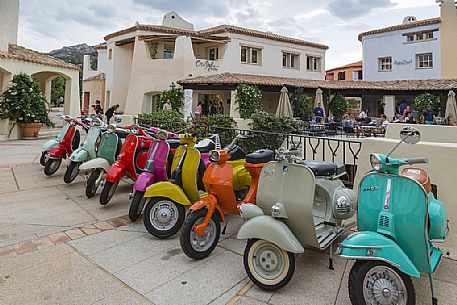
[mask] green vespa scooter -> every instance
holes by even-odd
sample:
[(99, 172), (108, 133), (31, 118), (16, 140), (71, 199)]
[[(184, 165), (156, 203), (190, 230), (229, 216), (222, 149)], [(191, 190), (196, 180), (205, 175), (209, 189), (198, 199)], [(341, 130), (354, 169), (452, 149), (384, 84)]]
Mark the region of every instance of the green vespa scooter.
[(97, 157), (97, 150), (100, 143), (102, 132), (105, 125), (101, 119), (97, 118), (92, 118), (90, 125), (91, 126), (87, 132), (85, 139), (80, 148), (76, 149), (69, 158), (70, 163), (68, 165), (63, 179), (66, 184), (70, 183), (74, 181), (80, 171), (80, 165), (84, 163)]
[(352, 305), (379, 304), (394, 304), (415, 305), (415, 292), (410, 276), (419, 278), (421, 273), (429, 274), (432, 296), (432, 304), (438, 304), (434, 293), (432, 276), (437, 269), (443, 254), (441, 250), (432, 245), (437, 242), (443, 242), (448, 232), (448, 223), (444, 204), (434, 198), (428, 173), (421, 168), (405, 168), (400, 171), (401, 166), (428, 162), (428, 158), (391, 158), (391, 154), (401, 143), (414, 144), (420, 140), (420, 132), (412, 127), (404, 127), (400, 135), (401, 140), (388, 155), (372, 154), (370, 160), (373, 170), (365, 175), (360, 183), (358, 205), (358, 232), (347, 237), (338, 247), (337, 252), (341, 257), (356, 260), (349, 274), (349, 294)]

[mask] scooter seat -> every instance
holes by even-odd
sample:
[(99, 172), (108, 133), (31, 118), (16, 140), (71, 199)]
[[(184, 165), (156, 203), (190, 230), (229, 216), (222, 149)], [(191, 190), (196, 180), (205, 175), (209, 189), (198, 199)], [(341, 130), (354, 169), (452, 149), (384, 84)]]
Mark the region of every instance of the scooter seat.
[(171, 149), (175, 149), (179, 147), (180, 145), (180, 140), (178, 139), (170, 139), (166, 140), (166, 141), (170, 146)]
[(203, 139), (203, 140), (196, 144), (195, 147), (200, 153), (207, 153), (211, 151), (216, 149), (215, 143), (212, 141), (208, 139)]
[(273, 151), (264, 149), (262, 150), (258, 150), (246, 156), (246, 163), (257, 164), (266, 163), (272, 160), (273, 158)]
[(246, 158), (246, 154), (244, 150), (240, 147), (239, 146), (235, 146), (235, 148), (231, 150), (230, 155), (231, 155), (229, 161), (232, 161), (244, 159)]
[(327, 177), (338, 176), (342, 175), (346, 173), (346, 169), (344, 164), (321, 161), (307, 160), (303, 160), (301, 163), (311, 169), (311, 170), (317, 178), (318, 177)]

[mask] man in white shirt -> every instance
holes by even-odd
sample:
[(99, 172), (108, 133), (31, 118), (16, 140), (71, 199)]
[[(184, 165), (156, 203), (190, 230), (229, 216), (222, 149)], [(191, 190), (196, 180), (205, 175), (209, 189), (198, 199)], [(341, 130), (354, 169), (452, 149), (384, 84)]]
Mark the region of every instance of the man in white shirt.
[(364, 109), (366, 110), (362, 110), (362, 112), (358, 115), (358, 119), (361, 120), (365, 120), (367, 118), (368, 114), (368, 109)]

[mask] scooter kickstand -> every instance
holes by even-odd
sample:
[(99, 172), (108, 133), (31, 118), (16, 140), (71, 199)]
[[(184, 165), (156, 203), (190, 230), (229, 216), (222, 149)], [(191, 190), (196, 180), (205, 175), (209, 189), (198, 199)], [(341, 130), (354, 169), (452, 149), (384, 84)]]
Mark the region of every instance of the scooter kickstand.
[(226, 234), (226, 230), (228, 222), (225, 222), (224, 227), (221, 233), (221, 234), (225, 235)]
[(432, 305), (438, 305), (438, 300), (435, 296), (434, 290), (433, 277), (430, 273), (429, 276), (431, 290), (432, 298)]
[(334, 270), (333, 261), (333, 244), (330, 244), (329, 251), (329, 268), (330, 270)]

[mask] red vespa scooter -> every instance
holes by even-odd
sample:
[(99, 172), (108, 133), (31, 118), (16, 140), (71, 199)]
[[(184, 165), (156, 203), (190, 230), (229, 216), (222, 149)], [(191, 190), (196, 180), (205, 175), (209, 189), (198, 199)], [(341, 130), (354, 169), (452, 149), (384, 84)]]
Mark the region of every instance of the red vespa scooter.
[(126, 176), (135, 181), (140, 174), (145, 165), (147, 158), (147, 153), (152, 142), (152, 135), (144, 131), (140, 126), (135, 124), (135, 125), (122, 127), (131, 131), (130, 133), (126, 138), (119, 155), (118, 160), (113, 163), (107, 173), (103, 189), (98, 202), (102, 205), (107, 205), (116, 191), (119, 181), (125, 176)]
[(68, 116), (64, 118), (67, 124), (63, 127), (67, 129), (62, 139), (58, 145), (51, 148), (48, 152), (46, 156), (44, 171), (46, 176), (51, 176), (56, 173), (60, 166), (63, 158), (64, 160), (71, 155), (73, 151), (79, 147), (80, 141), (80, 133), (76, 126), (80, 126), (86, 131), (90, 128), (84, 124), (76, 119)]

